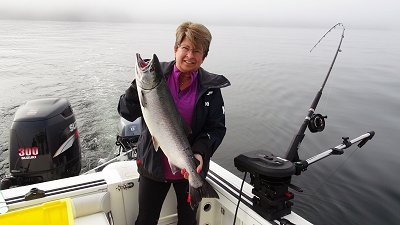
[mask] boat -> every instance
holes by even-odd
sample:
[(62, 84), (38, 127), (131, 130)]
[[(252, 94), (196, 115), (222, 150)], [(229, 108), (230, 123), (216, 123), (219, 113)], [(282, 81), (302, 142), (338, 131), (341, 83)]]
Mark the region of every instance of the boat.
[[(68, 100), (61, 98), (48, 98), (28, 101), (18, 108), (12, 125), (10, 139), (10, 171), (12, 176), (2, 180), (2, 189), (0, 193), (0, 224), (27, 224), (33, 220), (39, 220), (46, 224), (52, 223), (37, 215), (25, 216), (26, 210), (33, 210), (39, 207), (43, 210), (49, 208), (48, 204), (67, 201), (70, 206), (69, 211), (65, 208), (54, 210), (58, 214), (68, 212), (73, 224), (114, 224), (123, 225), (134, 224), (138, 211), (138, 196), (139, 176), (135, 159), (136, 142), (140, 133), (140, 118), (133, 122), (128, 121), (121, 117), (119, 122), (115, 157), (80, 175), (61, 171), (71, 171), (76, 172), (80, 163), (75, 162), (75, 158), (79, 158), (80, 152), (79, 137), (73, 111)], [(241, 188), (242, 180), (216, 163), (211, 161), (207, 180), (219, 194), (219, 199), (203, 199), (197, 210), (197, 216), (198, 224), (232, 224), (240, 195), (240, 204), (237, 210), (236, 224), (270, 224), (270, 222), (252, 209), (254, 195), (252, 192), (253, 186), (247, 183)], [(164, 203), (160, 218), (159, 224), (177, 224), (176, 200), (172, 187)], [(291, 212), (283, 218), (296, 224), (310, 224), (296, 213)], [(52, 143), (46, 139), (56, 139), (60, 139), (55, 146), (44, 147)], [(37, 137), (43, 135), (44, 129), (48, 138), (42, 138), (40, 143)], [(23, 147), (31, 144), (32, 140), (36, 140), (35, 146)], [(51, 166), (46, 167), (40, 164), (46, 164)], [(58, 219), (55, 224), (60, 224)]]
[[(0, 224), (14, 225), (27, 224), (128, 225), (134, 224), (138, 211), (138, 195), (139, 177), (135, 160), (135, 151), (140, 129), (140, 121), (129, 122), (121, 118), (118, 126), (119, 130), (117, 137), (118, 154), (114, 158), (83, 174), (79, 174), (81, 169), (81, 151), (78, 130), (72, 108), (67, 99), (53, 98), (28, 101), (17, 110), (11, 129), (10, 140), (10, 176), (3, 179), (1, 183), (0, 200)], [(218, 225), (235, 224), (246, 225), (291, 224), (306, 225), (311, 223), (292, 211), (294, 193), (290, 189), (301, 193), (302, 189), (290, 183), (292, 176), (301, 174), (312, 164), (331, 155), (342, 155), (344, 150), (357, 143), (360, 148), (373, 138), (375, 132), (371, 131), (352, 139), (344, 136), (342, 143), (306, 160), (300, 160), (297, 151), (304, 137), (304, 133), (307, 128), (313, 133), (324, 131), (326, 116), (314, 112), (341, 46), (344, 30), (344, 26), (342, 36), (332, 64), (320, 90), (315, 97), (302, 125), (293, 139), (285, 156), (279, 156), (265, 150), (257, 150), (241, 154), (233, 159), (235, 167), (245, 175), (242, 179), (211, 160), (207, 179), (220, 198), (203, 198), (197, 210), (197, 222), (201, 225)], [(177, 217), (175, 193), (170, 189), (161, 212), (158, 224), (177, 224)], [(250, 183), (246, 182), (246, 175), (250, 174)], [(342, 24), (336, 24), (332, 29)]]
[[(73, 111), (68, 100), (61, 98), (47, 98), (28, 101), (19, 107), (15, 115), (11, 129), (10, 142), (10, 171), (12, 175), (2, 180), (2, 189), (0, 193), (0, 224), (28, 224), (37, 220), (39, 224), (53, 224), (49, 219), (32, 212), (43, 211), (55, 214), (55, 224), (70, 220), (71, 224), (122, 225), (134, 224), (138, 211), (138, 198), (139, 176), (135, 159), (136, 142), (140, 133), (140, 118), (132, 123), (121, 117), (118, 126), (119, 131), (117, 137), (116, 156), (100, 165), (80, 175), (76, 174), (80, 167), (80, 143), (78, 131)], [(253, 186), (247, 183), (240, 189), (242, 180), (216, 163), (211, 162), (207, 180), (219, 194), (219, 199), (203, 199), (197, 210), (197, 216), (198, 224), (232, 224), (235, 218), (237, 224), (271, 224), (268, 220), (252, 209), (254, 195), (252, 192)], [(177, 224), (176, 200), (172, 187), (165, 201), (158, 224)], [(282, 218), (297, 224), (310, 224), (296, 213), (291, 212)], [(53, 210), (48, 209), (61, 202), (67, 202), (69, 207), (59, 207)], [(241, 196), (236, 217), (234, 216), (239, 196)], [(70, 215), (63, 218), (61, 215)]]
[[(39, 134), (43, 128), (49, 130), (50, 139), (56, 133), (63, 133), (59, 147), (49, 154), (55, 168), (40, 172), (41, 167), (33, 162), (44, 164), (51, 159), (43, 153), (43, 143), (37, 143), (27, 151), (21, 138), (14, 152), (11, 148), (10, 160), (14, 165), (9, 167), (16, 177), (2, 180), (4, 189), (0, 191), (0, 223), (12, 225), (21, 224), (62, 224), (80, 224), (91, 225), (133, 225), (138, 212), (138, 198), (139, 176), (135, 159), (136, 142), (140, 132), (140, 118), (132, 123), (120, 117), (116, 146), (116, 157), (80, 175), (60, 172), (59, 166), (65, 171), (76, 172), (78, 163), (69, 163), (69, 156), (80, 155), (79, 137), (72, 109), (67, 99), (40, 99), (27, 102), (18, 109), (13, 123), (11, 139), (19, 134), (18, 129), (24, 131), (28, 130), (29, 134), (21, 132), (29, 142), (39, 136), (28, 127), (34, 127)], [(287, 188), (297, 189), (290, 185), (290, 177), (296, 172), (296, 168), (292, 162), (265, 151), (254, 151), (242, 154), (235, 158), (235, 166), (241, 171), (250, 173), (251, 182), (249, 183), (211, 161), (207, 180), (218, 193), (219, 198), (204, 198), (197, 209), (197, 222), (202, 225), (227, 224), (312, 224), (291, 210), (293, 195)], [(177, 218), (175, 192), (171, 188), (164, 203), (158, 224), (177, 224)], [(355, 139), (348, 141), (349, 145), (367, 140), (372, 135), (368, 133)], [(320, 156), (312, 158), (307, 162), (310, 164), (330, 154), (326, 152)], [(49, 129), (48, 123), (53, 129), (55, 121), (59, 121), (59, 132)], [(338, 152), (347, 146), (342, 144), (332, 149)], [(65, 161), (65, 165), (57, 165), (58, 161)], [(4, 187), (4, 184), (11, 184), (17, 187)], [(10, 147), (14, 144), (15, 140), (10, 140)], [(19, 157), (19, 160), (11, 160), (14, 157)], [(21, 129), (19, 122), (25, 124)], [(74, 157), (70, 157), (70, 161), (74, 162)], [(305, 169), (303, 164), (298, 169)], [(56, 159), (63, 156), (63, 160)], [(49, 180), (41, 182), (44, 178)], [(61, 207), (63, 202), (66, 207)], [(54, 216), (42, 216), (46, 214)]]
[[(70, 199), (72, 206), (72, 215), (74, 224), (95, 225), (127, 225), (134, 224), (138, 211), (138, 184), (139, 175), (134, 161), (119, 161), (108, 165), (100, 172), (93, 173), (36, 184), (14, 188), (1, 191), (0, 204), (0, 211), (13, 212), (52, 201), (63, 199)], [(207, 181), (212, 185), (219, 195), (219, 199), (203, 199), (197, 211), (197, 218), (198, 224), (233, 224), (234, 216), (240, 189), (241, 179), (231, 173), (212, 161)], [(236, 224), (274, 224), (252, 210), (252, 186), (246, 183), (243, 188), (242, 198), (237, 214)], [(175, 192), (171, 188), (164, 203), (158, 224), (177, 224), (177, 219)], [(295, 224), (311, 224), (295, 213), (291, 212), (283, 218)], [(29, 200), (29, 196), (44, 192), (43, 197)], [(26, 218), (26, 224), (35, 218)], [(0, 216), (1, 224), (3, 218)]]

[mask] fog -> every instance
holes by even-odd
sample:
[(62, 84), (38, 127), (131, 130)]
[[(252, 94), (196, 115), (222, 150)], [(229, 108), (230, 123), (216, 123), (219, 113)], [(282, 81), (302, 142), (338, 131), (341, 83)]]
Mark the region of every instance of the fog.
[(275, 0), (248, 0), (244, 1), (228, 0), (185, 0), (149, 0), (145, 1), (129, 0), (8, 0), (0, 0), (0, 19), (52, 20), (85, 21), (120, 22), (157, 23), (177, 23), (186, 20), (208, 24), (270, 26), (318, 26), (327, 27), (338, 22), (343, 22), (346, 26), (362, 28), (400, 29), (400, 1), (396, 0)]

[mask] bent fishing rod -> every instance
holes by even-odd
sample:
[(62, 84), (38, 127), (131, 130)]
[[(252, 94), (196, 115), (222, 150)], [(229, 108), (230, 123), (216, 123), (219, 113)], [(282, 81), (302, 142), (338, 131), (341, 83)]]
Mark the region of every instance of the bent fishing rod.
[(314, 133), (317, 132), (321, 132), (325, 127), (325, 120), (326, 116), (322, 116), (321, 114), (315, 114), (315, 110), (317, 106), (322, 95), (323, 90), (329, 77), (338, 54), (341, 50), (341, 46), (344, 35), (345, 28), (342, 23), (338, 23), (328, 30), (312, 48), (310, 52), (318, 45), (327, 34), (337, 27), (342, 26), (342, 32), (339, 44), (338, 46), (331, 64), (324, 81), (320, 89), (317, 93), (312, 103), (303, 123), (300, 128), (297, 134), (293, 138), (289, 147), (286, 153), (285, 158), (290, 161), (294, 162), (299, 160), (298, 151), (300, 145), (305, 135), (306, 128), (309, 127), (310, 131)]

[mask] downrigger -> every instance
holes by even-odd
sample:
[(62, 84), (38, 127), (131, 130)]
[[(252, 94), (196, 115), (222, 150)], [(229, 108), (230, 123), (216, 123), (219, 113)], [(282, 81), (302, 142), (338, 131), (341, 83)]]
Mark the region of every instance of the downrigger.
[(291, 213), (292, 199), (294, 198), (294, 194), (288, 190), (290, 188), (301, 193), (303, 191), (291, 183), (291, 179), (293, 175), (299, 175), (306, 170), (309, 165), (329, 156), (343, 154), (345, 149), (356, 143), (360, 148), (369, 140), (374, 136), (375, 132), (371, 131), (351, 140), (347, 137), (343, 137), (342, 143), (306, 160), (300, 160), (298, 154), (299, 147), (305, 135), (305, 132), (308, 126), (310, 132), (314, 133), (323, 131), (325, 127), (325, 119), (328, 117), (314, 112), (316, 108), (337, 56), (340, 51), (341, 44), (344, 37), (344, 33), (345, 29), (342, 23), (338, 23), (329, 30), (317, 43), (311, 50), (333, 29), (339, 26), (343, 28), (341, 38), (333, 60), (321, 88), (316, 95), (306, 116), (298, 132), (294, 137), (284, 157), (277, 156), (266, 150), (261, 150), (245, 153), (238, 156), (234, 159), (234, 164), (237, 169), (245, 174), (244, 181), (248, 172), (251, 180), (250, 184), (253, 186), (252, 192), (254, 196), (252, 200), (252, 205), (253, 209), (266, 219), (271, 221), (277, 220), (282, 224), (293, 224), (282, 217)]

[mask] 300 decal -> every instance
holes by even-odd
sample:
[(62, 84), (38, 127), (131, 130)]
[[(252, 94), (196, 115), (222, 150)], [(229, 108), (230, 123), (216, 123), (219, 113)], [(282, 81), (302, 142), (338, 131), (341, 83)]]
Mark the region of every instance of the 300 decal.
[(29, 156), (37, 156), (39, 152), (38, 151), (38, 147), (28, 147), (24, 148), (19, 148), (18, 150), (18, 154), (20, 157)]

